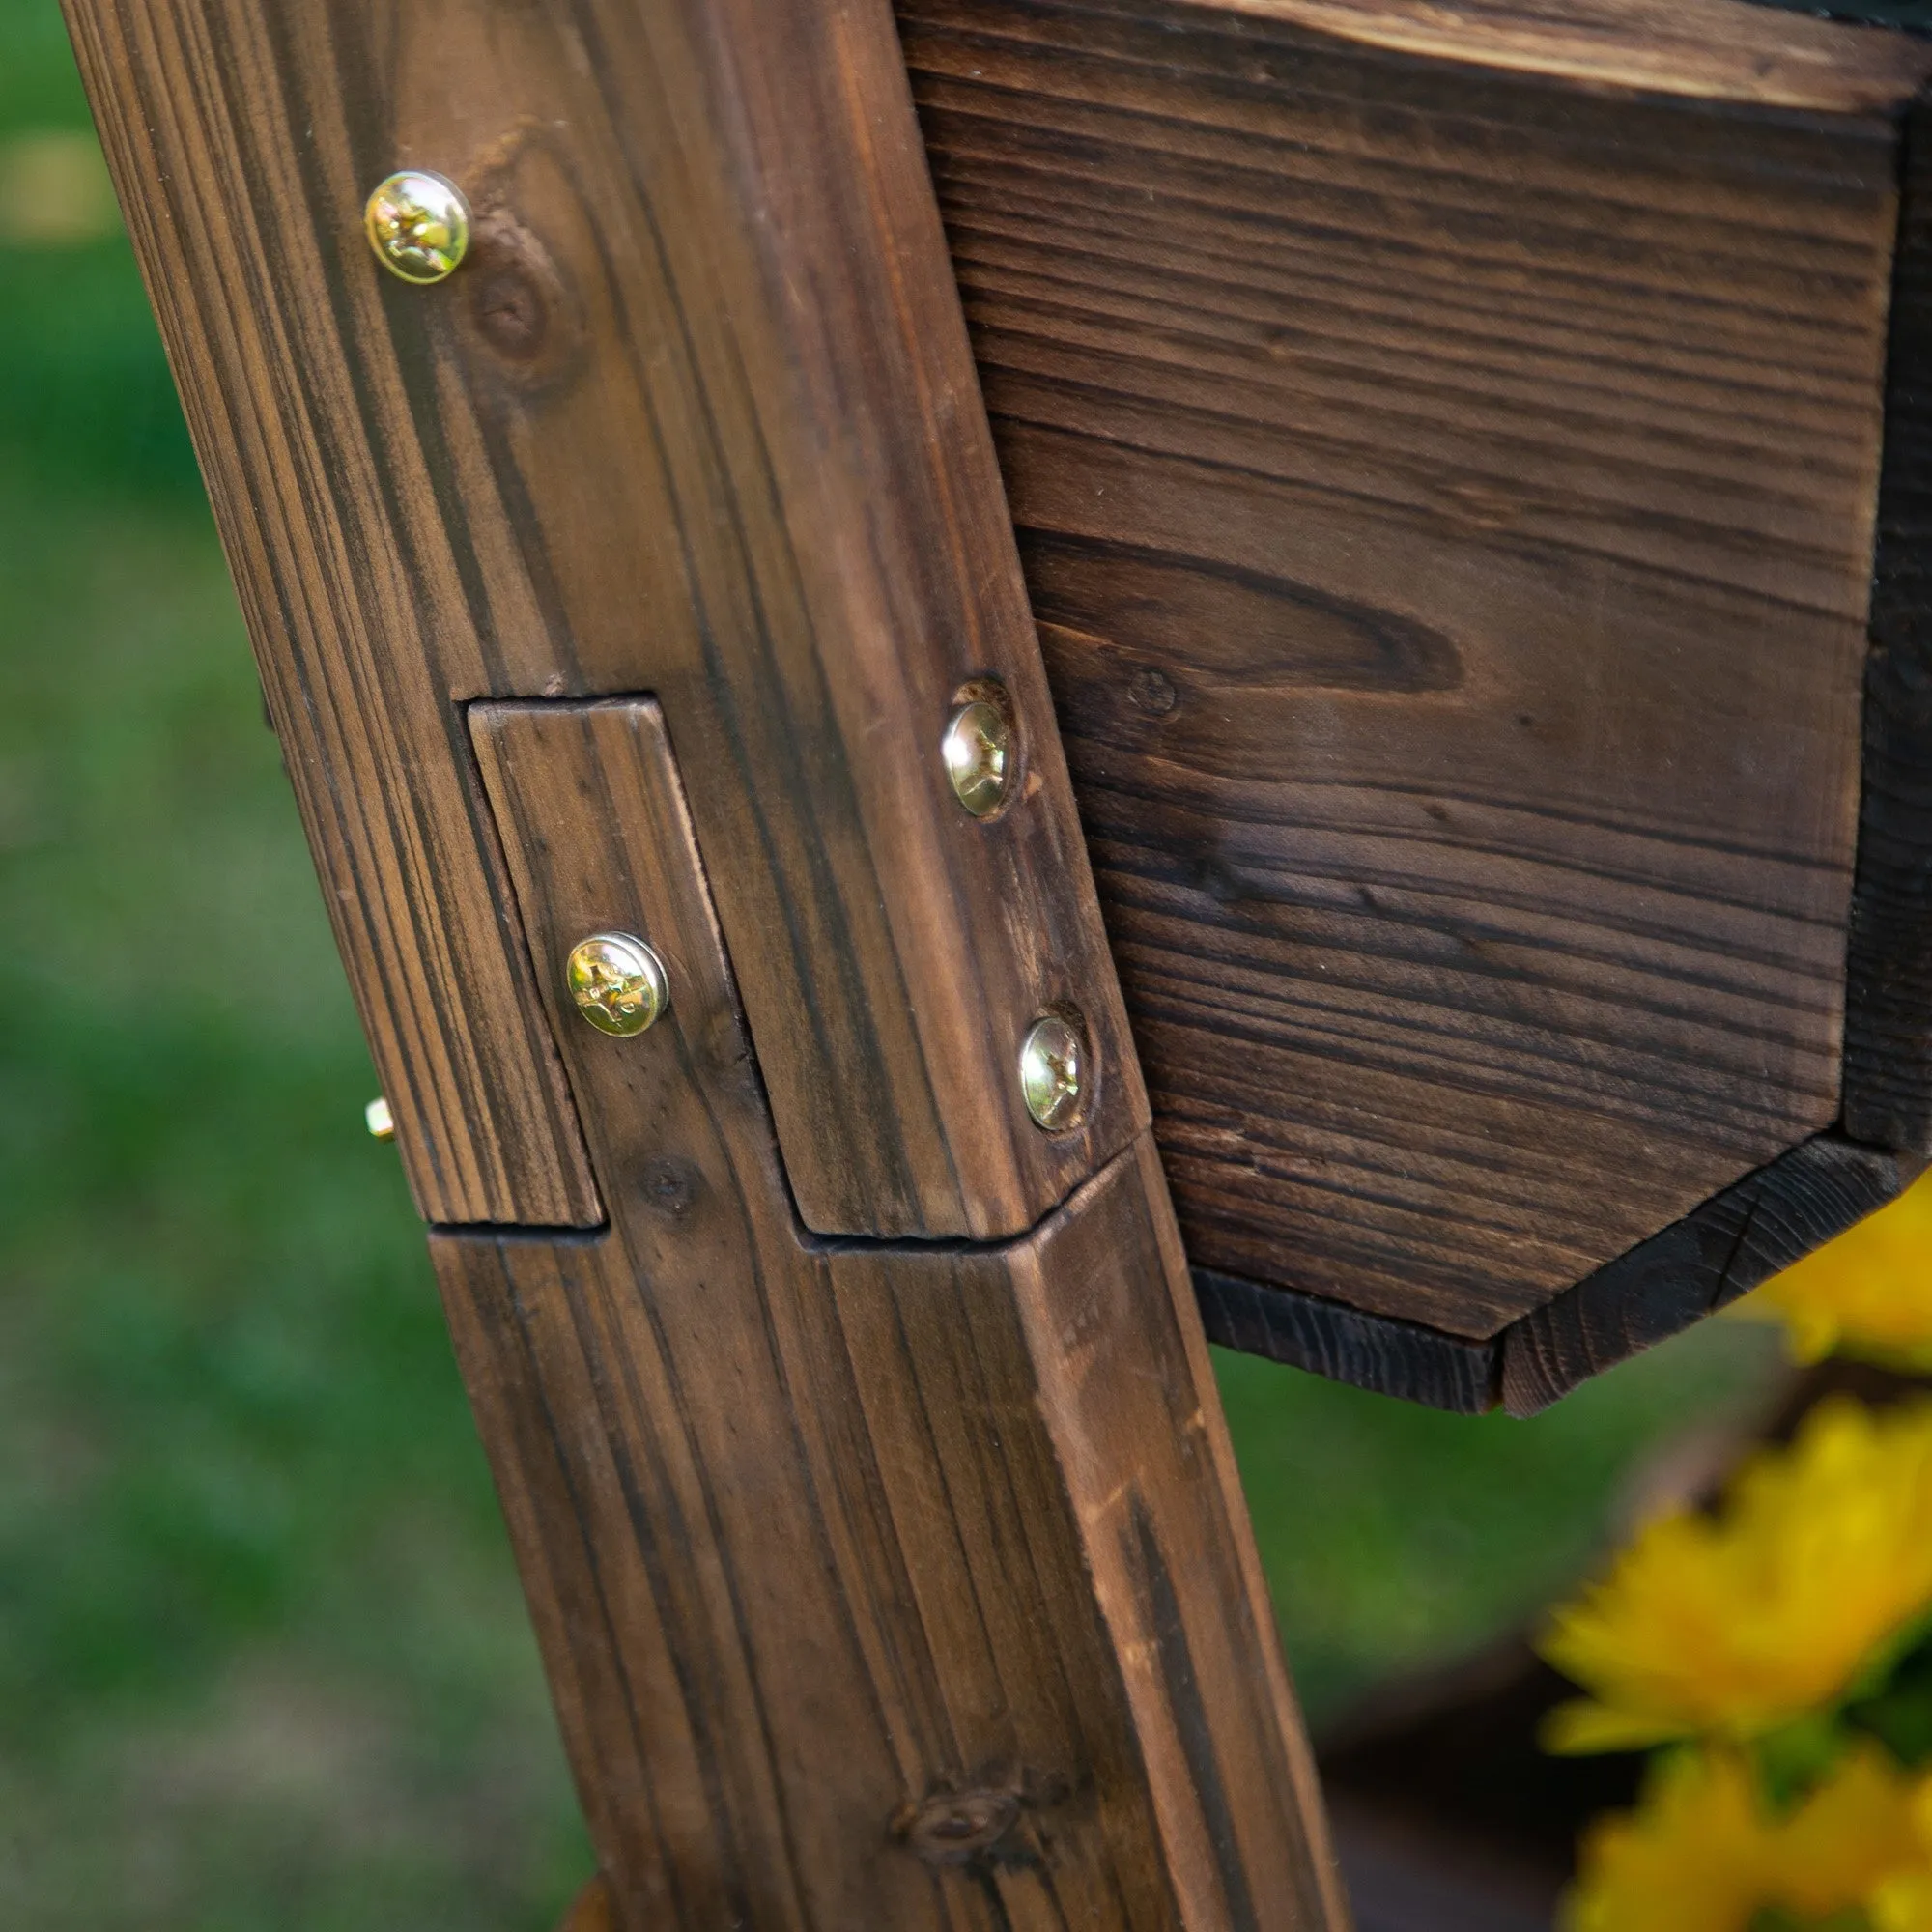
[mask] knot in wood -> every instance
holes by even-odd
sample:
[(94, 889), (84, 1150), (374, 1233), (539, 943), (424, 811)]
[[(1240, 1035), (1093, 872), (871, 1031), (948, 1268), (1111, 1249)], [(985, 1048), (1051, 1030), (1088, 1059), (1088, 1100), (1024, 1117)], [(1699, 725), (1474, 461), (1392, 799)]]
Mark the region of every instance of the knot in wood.
[(1149, 666), (1134, 670), (1128, 685), (1128, 699), (1141, 711), (1151, 716), (1164, 716), (1176, 707), (1178, 696), (1174, 683), (1159, 670)]
[(1015, 1791), (987, 1789), (937, 1794), (918, 1805), (907, 1807), (894, 1823), (898, 1835), (917, 1856), (931, 1865), (964, 1864), (998, 1845), (1014, 1824), (1021, 1810), (1021, 1799)]
[(469, 276), (469, 326), (490, 353), (496, 368), (522, 385), (546, 384), (562, 373), (580, 345), (582, 330), (573, 301), (550, 253), (539, 238), (499, 207), (479, 217)]

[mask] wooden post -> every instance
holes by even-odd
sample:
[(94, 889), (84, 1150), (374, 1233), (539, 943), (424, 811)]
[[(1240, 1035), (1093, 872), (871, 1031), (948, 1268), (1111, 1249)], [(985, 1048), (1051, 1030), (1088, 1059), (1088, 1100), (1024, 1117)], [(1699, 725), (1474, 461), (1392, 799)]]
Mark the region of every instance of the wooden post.
[[(1341, 1927), (1345, 1914), (1236, 1482), (1083, 845), (899, 47), (887, 0), (69, 0), (74, 41), (189, 416), (327, 900), (432, 1241), (465, 1374), (498, 1480), (616, 1922), (655, 1928)], [(406, 165), (456, 181), (476, 217), (471, 259), (434, 289), (388, 278), (359, 232), (367, 191)], [(607, 927), (646, 934), (669, 965), (669, 1017), (632, 1040), (596, 1034), (561, 1000), (562, 952)], [(960, 810), (937, 753), (949, 710), (991, 692), (1020, 734), (1010, 802), (984, 820)], [(1089, 1059), (1082, 1118), (1052, 1135), (1028, 1119), (1014, 1073), (1021, 1036), (1046, 1012), (1074, 1016)]]

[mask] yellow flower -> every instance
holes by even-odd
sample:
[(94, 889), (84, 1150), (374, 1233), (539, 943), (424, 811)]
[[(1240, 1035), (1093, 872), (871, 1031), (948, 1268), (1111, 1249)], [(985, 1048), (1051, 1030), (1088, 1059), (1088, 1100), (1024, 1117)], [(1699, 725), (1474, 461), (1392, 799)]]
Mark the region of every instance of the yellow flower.
[(1911, 1811), (1921, 1858), (1917, 1869), (1902, 1869), (1887, 1875), (1873, 1889), (1865, 1903), (1874, 1932), (1932, 1932), (1932, 1778), (1922, 1778), (1913, 1796)]
[(1908, 1368), (1932, 1369), (1932, 1174), (1926, 1175), (1897, 1200), (1782, 1272), (1736, 1305), (1735, 1313), (1751, 1320), (1782, 1321), (1792, 1355), (1801, 1362), (1813, 1362), (1836, 1351)]
[[(1602, 1818), (1587, 1831), (1580, 1848), (1578, 1878), (1563, 1904), (1563, 1932), (1747, 1932), (1759, 1913), (1773, 1907), (1804, 1921), (1857, 1909), (1904, 1877), (1927, 1869), (1914, 1820), (1915, 1788), (1874, 1746), (1849, 1753), (1830, 1777), (1788, 1816), (1768, 1815), (1747, 1766), (1736, 1751), (1719, 1747), (1671, 1753), (1653, 1770), (1636, 1812)], [(1917, 1921), (1902, 1920), (1883, 1932), (1921, 1932)]]
[(1877, 1414), (1840, 1396), (1817, 1405), (1789, 1449), (1763, 1451), (1735, 1477), (1718, 1517), (1677, 1511), (1646, 1527), (1602, 1580), (1555, 1612), (1540, 1648), (1547, 1659), (1595, 1695), (1551, 1712), (1544, 1740), (1550, 1749), (1575, 1752), (1639, 1747), (1694, 1734), (1748, 1739), (1837, 1703), (1932, 1605), (1932, 1403), (1918, 1402)]
[(1867, 1900), (1867, 1911), (1874, 1932), (1932, 1932), (1932, 1871), (1912, 1871), (1893, 1874), (1881, 1881)]

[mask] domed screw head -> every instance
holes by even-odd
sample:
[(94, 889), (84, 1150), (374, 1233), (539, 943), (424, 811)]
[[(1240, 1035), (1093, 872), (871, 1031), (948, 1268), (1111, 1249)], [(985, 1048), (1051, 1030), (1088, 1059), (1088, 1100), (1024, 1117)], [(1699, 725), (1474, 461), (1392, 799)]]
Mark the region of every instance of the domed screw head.
[(959, 706), (951, 717), (941, 747), (951, 785), (960, 805), (977, 817), (989, 817), (1004, 802), (1012, 769), (1012, 729), (1007, 716), (996, 704), (979, 698)]
[(1022, 1094), (1031, 1118), (1044, 1132), (1062, 1132), (1078, 1125), (1085, 1107), (1086, 1049), (1080, 1030), (1071, 1021), (1054, 1013), (1038, 1018), (1027, 1032), (1018, 1059)]
[(407, 170), (389, 176), (373, 190), (365, 207), (364, 229), (376, 256), (392, 273), (412, 284), (433, 284), (445, 278), (461, 265), (469, 244), (470, 221), (468, 205), (461, 191), (445, 178), (426, 171)]
[(573, 1002), (588, 1023), (607, 1035), (626, 1038), (645, 1032), (661, 1017), (670, 1002), (668, 979), (662, 960), (645, 942), (630, 934), (608, 932), (590, 936), (575, 945), (566, 960), (565, 980)]

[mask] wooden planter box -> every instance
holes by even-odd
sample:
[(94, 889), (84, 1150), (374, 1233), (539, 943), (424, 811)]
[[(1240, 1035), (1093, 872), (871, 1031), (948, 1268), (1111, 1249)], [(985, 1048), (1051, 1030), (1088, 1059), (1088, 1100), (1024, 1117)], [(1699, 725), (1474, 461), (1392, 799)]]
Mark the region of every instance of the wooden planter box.
[(1891, 1196), (1927, 1151), (1932, 1119), (1932, 636), (1925, 608), (1927, 414), (1932, 409), (1932, 143), (1914, 105), (1932, 49), (1901, 35), (1723, 0), (1526, 8), (1335, 0), (899, 0), (899, 20), (1103, 904), (1210, 1334), (1228, 1344), (1438, 1405), (1527, 1410), (1742, 1292)]

